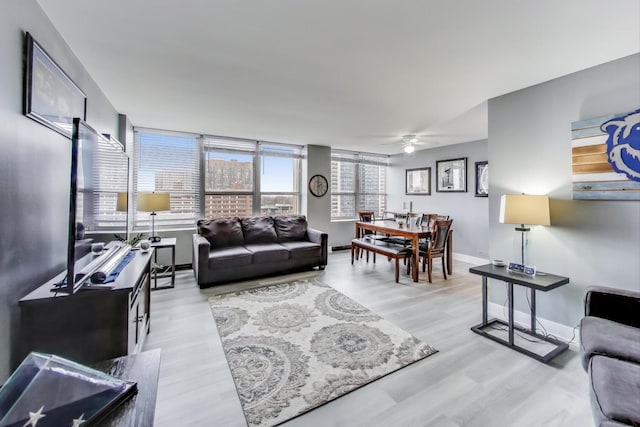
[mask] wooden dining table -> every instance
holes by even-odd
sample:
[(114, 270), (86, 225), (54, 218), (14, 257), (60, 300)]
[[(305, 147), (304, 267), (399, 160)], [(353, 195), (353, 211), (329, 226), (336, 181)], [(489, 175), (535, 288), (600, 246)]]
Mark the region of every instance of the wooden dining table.
[[(411, 240), (412, 244), (413, 256), (411, 260), (412, 264), (412, 278), (414, 282), (418, 282), (419, 272), (419, 242), (421, 238), (430, 238), (431, 232), (426, 225), (418, 225), (414, 223), (405, 224), (401, 226), (394, 221), (388, 220), (375, 220), (377, 221), (365, 222), (360, 221), (356, 222), (356, 228), (355, 232), (356, 238), (361, 237), (361, 230), (369, 230), (374, 232), (391, 236), (400, 236)], [(452, 238), (453, 230), (450, 230), (447, 240), (445, 258), (446, 256), (447, 273), (452, 275)]]

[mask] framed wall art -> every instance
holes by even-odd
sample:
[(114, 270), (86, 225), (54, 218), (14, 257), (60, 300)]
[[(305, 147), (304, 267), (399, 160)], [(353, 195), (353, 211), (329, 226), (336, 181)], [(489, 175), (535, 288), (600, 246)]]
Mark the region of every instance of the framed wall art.
[(640, 139), (640, 108), (630, 112), (600, 117), (572, 123), (571, 131), (572, 137), (572, 199), (577, 200), (586, 200), (597, 201), (604, 200), (627, 201), (640, 201), (640, 160), (638, 156), (638, 143)]
[(24, 110), (25, 115), (71, 139), (72, 124), (74, 116), (86, 120), (86, 96), (82, 91), (48, 55), (29, 33), (26, 33), (25, 40), (26, 60), (24, 86)]
[(425, 168), (407, 169), (405, 179), (405, 195), (431, 195), (431, 170), (430, 166)]
[(436, 192), (467, 192), (467, 158), (462, 158), (436, 161)]
[(489, 186), (488, 167), (488, 161), (483, 161), (479, 162), (475, 162), (475, 179), (476, 177), (475, 196), (478, 197), (488, 197)]

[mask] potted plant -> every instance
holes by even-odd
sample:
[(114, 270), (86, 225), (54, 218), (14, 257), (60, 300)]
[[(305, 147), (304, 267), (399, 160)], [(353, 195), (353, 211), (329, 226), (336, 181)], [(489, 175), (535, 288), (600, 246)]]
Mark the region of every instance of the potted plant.
[(126, 237), (124, 237), (118, 234), (113, 235), (118, 241), (123, 242), (128, 244), (132, 247), (135, 247), (141, 241), (145, 238), (145, 237), (144, 233), (138, 233), (127, 240)]

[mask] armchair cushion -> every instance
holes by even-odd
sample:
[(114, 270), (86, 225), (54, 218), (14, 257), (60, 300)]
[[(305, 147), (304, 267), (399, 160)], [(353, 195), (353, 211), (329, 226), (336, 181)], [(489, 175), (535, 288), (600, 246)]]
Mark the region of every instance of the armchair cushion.
[(604, 423), (621, 423), (625, 425), (640, 425), (640, 386), (640, 365), (602, 356), (595, 356), (589, 361), (590, 395), (594, 418), (597, 426), (608, 425), (618, 425)]
[(198, 220), (197, 225), (199, 234), (206, 238), (209, 242), (212, 249), (242, 245), (244, 243), (244, 239), (242, 229), (239, 218), (222, 218), (224, 219), (202, 220)]
[(244, 234), (244, 240), (246, 244), (272, 243), (276, 243), (278, 238), (274, 226), (273, 218), (269, 217), (249, 217), (242, 219), (242, 227)]
[(297, 216), (275, 217), (275, 226), (279, 242), (301, 241), (307, 239), (307, 224), (306, 217), (302, 215), (295, 215)]
[(589, 359), (595, 355), (604, 355), (637, 363), (640, 363), (640, 329), (598, 317), (587, 316), (582, 319), (580, 324), (581, 348), (581, 354), (583, 367), (587, 369)]

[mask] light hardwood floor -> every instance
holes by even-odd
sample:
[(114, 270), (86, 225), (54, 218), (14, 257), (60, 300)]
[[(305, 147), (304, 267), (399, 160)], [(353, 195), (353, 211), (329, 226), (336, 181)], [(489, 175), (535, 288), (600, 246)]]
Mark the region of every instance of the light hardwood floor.
[[(551, 426), (576, 427), (593, 426), (589, 402), (587, 376), (580, 365), (578, 353), (568, 350), (546, 365), (475, 334), (468, 329), (481, 321), (480, 277), (468, 273), (469, 264), (454, 262), (454, 275), (445, 281), (436, 262), (433, 284), (426, 282), (426, 273), (417, 284), (402, 273), (399, 285), (393, 282), (393, 264), (379, 257), (376, 264), (359, 261), (352, 267), (348, 251), (330, 255), (327, 270), (308, 273), (308, 277), (317, 277), (440, 351), (436, 354), (356, 390), (285, 424), (289, 426), (426, 426), (441, 427), (472, 426), (492, 427), (509, 426)], [(151, 302), (151, 330), (144, 349), (162, 348), (162, 354), (155, 422), (156, 426), (246, 426), (243, 414), (207, 301), (208, 297), (217, 293), (255, 286), (259, 282), (281, 281), (282, 277), (222, 286), (201, 290), (196, 286), (191, 270), (177, 272), (176, 288), (153, 292)]]

